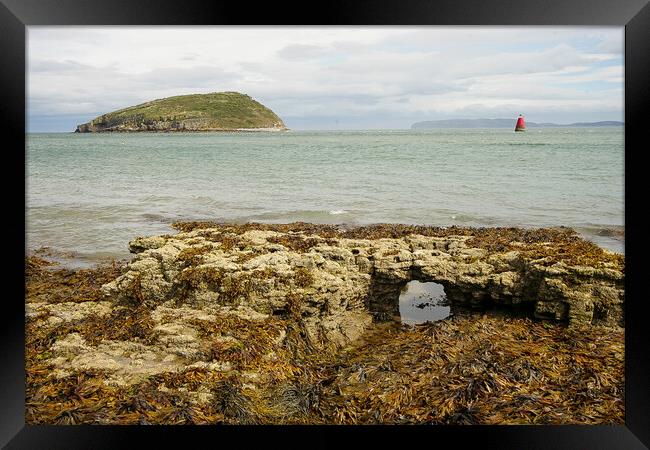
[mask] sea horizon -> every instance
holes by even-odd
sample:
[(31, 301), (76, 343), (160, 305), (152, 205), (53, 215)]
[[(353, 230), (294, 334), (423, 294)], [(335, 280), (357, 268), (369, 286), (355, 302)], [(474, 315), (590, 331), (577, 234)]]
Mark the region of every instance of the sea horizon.
[[(513, 127), (469, 127), (465, 126), (422, 129), (406, 127), (404, 128), (341, 128), (288, 128), (279, 132), (301, 131), (312, 132), (317, 132), (374, 131), (378, 132), (385, 131), (417, 131), (424, 132), (436, 129), (471, 129), (478, 130), (482, 129), (489, 130), (514, 130), (516, 119), (512, 119)], [(157, 134), (186, 133), (190, 134), (197, 133), (245, 133), (245, 130), (226, 130), (222, 131), (148, 131), (144, 132), (140, 131), (134, 132), (113, 131), (98, 133), (101, 134), (125, 134), (142, 133)], [(75, 134), (75, 130), (67, 131), (63, 130), (55, 131), (32, 131), (26, 130), (25, 134), (66, 134), (70, 133)], [(578, 125), (573, 126), (570, 128), (624, 128), (625, 124), (622, 120), (621, 123), (616, 125), (608, 125), (603, 127), (584, 125), (586, 126)], [(536, 131), (540, 129), (544, 129), (565, 128), (575, 122), (564, 124), (554, 124), (555, 126), (539, 126), (533, 127)], [(260, 130), (250, 131), (250, 132), (263, 133), (267, 133), (272, 131)], [(611, 122), (619, 122), (613, 119)], [(611, 121), (598, 121), (601, 122), (609, 122)], [(496, 119), (487, 119), (490, 120), (498, 120)]]

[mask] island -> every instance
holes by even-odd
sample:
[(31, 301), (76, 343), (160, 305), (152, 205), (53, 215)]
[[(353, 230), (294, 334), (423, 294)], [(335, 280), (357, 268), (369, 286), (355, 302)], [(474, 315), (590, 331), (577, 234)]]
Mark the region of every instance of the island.
[(181, 131), (185, 132), (202, 131), (283, 131), (287, 130), (282, 120), (271, 110), (247, 95), (236, 92), (215, 92), (217, 93), (182, 95), (159, 99), (104, 114), (86, 123), (77, 126), (75, 133), (106, 132), (156, 132)]

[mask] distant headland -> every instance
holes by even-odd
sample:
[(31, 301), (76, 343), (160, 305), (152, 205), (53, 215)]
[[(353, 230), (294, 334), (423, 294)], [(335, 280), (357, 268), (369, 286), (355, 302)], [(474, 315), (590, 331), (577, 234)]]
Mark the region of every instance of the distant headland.
[(78, 125), (75, 132), (79, 133), (100, 132), (135, 132), (168, 131), (282, 131), (287, 129), (282, 120), (271, 110), (247, 95), (236, 92), (219, 92), (217, 93), (182, 95), (159, 99), (104, 114), (84, 124)]
[[(447, 128), (513, 128), (517, 119), (452, 119), (446, 120), (425, 121), (414, 123), (410, 129), (424, 129)], [(587, 122), (580, 122), (568, 124), (542, 123), (536, 123), (527, 121), (525, 125), (529, 128), (554, 127), (600, 127), (623, 126), (625, 122), (613, 121)]]

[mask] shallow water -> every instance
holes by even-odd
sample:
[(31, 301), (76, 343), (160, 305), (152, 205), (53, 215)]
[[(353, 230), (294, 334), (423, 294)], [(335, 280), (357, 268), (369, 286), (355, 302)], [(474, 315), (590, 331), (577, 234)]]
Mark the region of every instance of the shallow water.
[(441, 320), (451, 315), (451, 309), (446, 297), (443, 286), (439, 283), (429, 282), (411, 281), (405, 285), (404, 290), (400, 293), (399, 302), (400, 318), (402, 323), (412, 325)]
[(624, 170), (623, 127), (606, 128), (547, 128), (521, 133), (497, 129), (474, 129), (263, 133), (29, 134), (27, 141), (27, 249), (49, 246), (55, 251), (74, 252), (77, 264), (91, 263), (105, 258), (128, 257), (127, 242), (137, 236), (174, 232), (168, 224), (180, 219), (206, 219), (229, 221), (344, 223), (363, 224), (382, 222), (472, 226), (570, 226), (605, 248), (623, 252)]

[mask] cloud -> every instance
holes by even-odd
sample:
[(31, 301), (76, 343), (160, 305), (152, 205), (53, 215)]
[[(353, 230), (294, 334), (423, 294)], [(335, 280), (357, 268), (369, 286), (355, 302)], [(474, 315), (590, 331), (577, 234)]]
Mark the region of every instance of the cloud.
[(300, 60), (317, 58), (327, 54), (331, 51), (326, 47), (314, 45), (292, 44), (281, 49), (277, 53), (280, 58), (291, 60)]
[(43, 60), (37, 60), (29, 65), (29, 72), (33, 74), (42, 73), (69, 73), (91, 69), (93, 67), (69, 60), (58, 61), (45, 59)]
[(524, 111), (546, 116), (559, 113), (577, 122), (597, 114), (615, 120), (622, 116), (623, 102), (622, 28), (562, 27), (187, 27), (28, 27), (28, 117), (94, 115), (166, 96), (227, 90), (247, 93), (277, 112), (291, 128), (293, 119), (297, 124), (331, 124), (332, 117), (348, 125), (380, 123), (384, 126), (409, 126), (408, 121), (467, 116), (516, 113)]
[(238, 74), (227, 72), (220, 68), (199, 66), (195, 67), (160, 67), (147, 72), (136, 74), (126, 74), (113, 67), (95, 67), (72, 63), (56, 63), (37, 64), (37, 69), (29, 73), (28, 110), (36, 115), (71, 114), (104, 112), (168, 96), (201, 92), (212, 92), (226, 90), (232, 81), (239, 78)]

